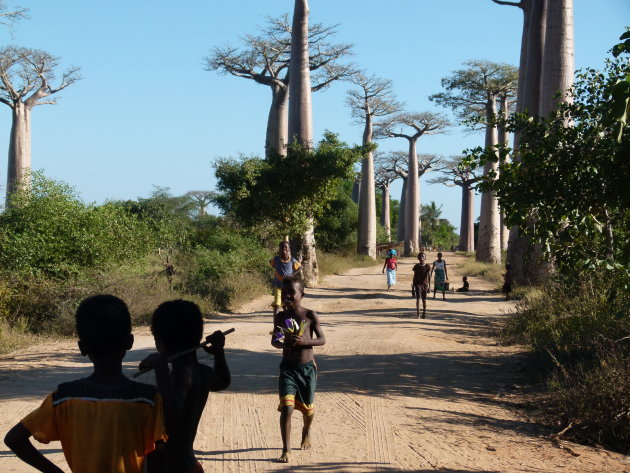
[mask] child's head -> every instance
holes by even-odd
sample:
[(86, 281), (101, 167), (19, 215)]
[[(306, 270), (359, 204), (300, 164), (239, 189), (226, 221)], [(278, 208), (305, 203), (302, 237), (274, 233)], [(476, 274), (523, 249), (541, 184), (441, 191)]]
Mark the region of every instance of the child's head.
[(77, 309), (75, 318), (80, 350), (83, 355), (102, 357), (118, 357), (122, 360), (123, 354), (133, 346), (133, 337), (131, 333), (131, 317), (127, 305), (120, 299), (111, 295), (96, 295), (83, 300)]
[(466, 282), (467, 280), (467, 276), (463, 276), (463, 281)]
[(426, 254), (424, 252), (420, 252), (417, 257), (420, 262), (426, 260)]
[(438, 260), (441, 260), (442, 256), (442, 253), (440, 252), (438, 252), (437, 255)]
[(299, 305), (303, 297), (304, 293), (304, 285), (302, 280), (298, 277), (293, 276), (284, 278), (282, 282), (282, 300), (283, 304), (290, 306), (295, 306)]
[(160, 352), (169, 355), (197, 346), (200, 342), (203, 335), (203, 317), (199, 308), (195, 303), (181, 299), (164, 302), (157, 308), (153, 314), (151, 322), (151, 331), (156, 342), (156, 346)]
[(281, 241), (279, 244), (279, 255), (280, 255), (282, 259), (288, 259), (290, 256), (290, 247), (289, 242), (285, 241)]

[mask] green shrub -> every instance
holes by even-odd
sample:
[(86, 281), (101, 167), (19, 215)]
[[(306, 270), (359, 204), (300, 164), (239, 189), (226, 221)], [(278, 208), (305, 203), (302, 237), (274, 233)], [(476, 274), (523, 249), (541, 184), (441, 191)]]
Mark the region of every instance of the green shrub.
[(182, 254), (180, 258), (179, 282), (177, 288), (185, 293), (198, 295), (211, 301), (217, 309), (227, 310), (238, 301), (249, 295), (259, 294), (262, 287), (268, 287), (268, 283), (270, 271), (269, 260), (271, 255), (257, 240), (241, 235), (234, 231), (227, 228), (219, 227), (214, 232), (210, 232), (198, 246)]
[(45, 178), (40, 174), (33, 174), (31, 188), (22, 190), (12, 196), (10, 206), (0, 217), (0, 267), (22, 275), (35, 276), (44, 275), (57, 278), (76, 274), (86, 268), (106, 268), (121, 265), (139, 264), (155, 242), (148, 226), (116, 204), (97, 206), (83, 203), (69, 186)]

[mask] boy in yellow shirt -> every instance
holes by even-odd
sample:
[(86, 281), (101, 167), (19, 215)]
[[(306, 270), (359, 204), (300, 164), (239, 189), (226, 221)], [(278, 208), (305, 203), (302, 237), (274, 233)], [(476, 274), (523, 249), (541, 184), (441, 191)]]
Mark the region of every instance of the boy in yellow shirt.
[(116, 297), (109, 295), (98, 295), (85, 299), (76, 311), (76, 326), (79, 339), (78, 344), (81, 354), (89, 357), (95, 368), (89, 377), (61, 384), (43, 402), (40, 407), (28, 415), (6, 434), (5, 443), (20, 459), (42, 472), (49, 473), (64, 473), (61, 469), (52, 463), (37, 450), (30, 441), (31, 436), (43, 443), (59, 440), (71, 471), (75, 473), (143, 473), (146, 455), (155, 449), (157, 443), (166, 440), (161, 397), (154, 386), (131, 381), (122, 373), (122, 360), (127, 350), (131, 349), (134, 340), (131, 331), (131, 318), (126, 304)]

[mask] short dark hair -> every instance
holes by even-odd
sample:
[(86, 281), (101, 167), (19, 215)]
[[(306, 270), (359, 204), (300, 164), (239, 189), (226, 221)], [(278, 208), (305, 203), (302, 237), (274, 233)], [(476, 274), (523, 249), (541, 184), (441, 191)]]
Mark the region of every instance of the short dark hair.
[(290, 249), (290, 246), (290, 245), (288, 241), (283, 240), (279, 242), (278, 246), (279, 248), (283, 246), (284, 245), (285, 245), (289, 246)]
[(97, 295), (84, 299), (77, 309), (75, 317), (76, 328), (79, 339), (84, 345), (87, 353), (99, 355), (110, 353), (114, 350), (124, 349), (131, 331), (131, 317), (127, 305), (120, 298), (110, 295)]
[(426, 259), (426, 255), (425, 252), (419, 252), (417, 256), (418, 260), (422, 254), (423, 255), (424, 255)]
[(197, 346), (200, 342), (203, 335), (203, 316), (198, 306), (194, 302), (179, 299), (165, 302), (160, 305), (153, 314), (151, 322), (151, 331), (155, 338), (163, 342), (169, 351), (173, 352), (177, 352)]
[(300, 274), (294, 274), (294, 275), (286, 277), (282, 280), (282, 286), (287, 285), (295, 283), (299, 285), (302, 296), (304, 293), (304, 283), (302, 279), (299, 275)]

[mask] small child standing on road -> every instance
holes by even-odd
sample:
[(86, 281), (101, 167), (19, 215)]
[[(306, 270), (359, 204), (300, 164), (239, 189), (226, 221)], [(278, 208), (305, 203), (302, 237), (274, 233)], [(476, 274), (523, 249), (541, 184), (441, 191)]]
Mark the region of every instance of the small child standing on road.
[(279, 243), (279, 254), (270, 260), (270, 264), (274, 269), (273, 292), (274, 300), (272, 304), (275, 316), (282, 307), (281, 294), (282, 286), (282, 282), (284, 278), (293, 276), (301, 267), (300, 263), (291, 256), (290, 246), (288, 241), (283, 241)]
[(419, 252), (418, 257), (419, 263), (413, 266), (413, 274), (414, 272), (412, 287), (412, 294), (416, 299), (417, 318), (420, 318), (420, 312), (419, 305), (421, 298), (423, 307), (422, 316), (423, 320), (426, 316), (426, 298), (430, 288), (431, 272), (431, 268), (426, 262), (426, 256), (424, 252)]
[(382, 272), (383, 274), (387, 269), (387, 290), (389, 291), (391, 287), (396, 284), (396, 273), (397, 269), (396, 250), (390, 249), (388, 252), (387, 258), (385, 260)]
[(123, 375), (122, 360), (127, 350), (131, 349), (134, 340), (131, 330), (131, 318), (126, 304), (118, 298), (110, 295), (98, 295), (85, 299), (79, 306), (76, 313), (76, 327), (79, 339), (78, 344), (81, 354), (88, 357), (95, 367), (90, 377), (60, 384), (43, 402), (40, 407), (28, 415), (6, 434), (5, 443), (22, 460), (41, 472), (64, 473), (39, 452), (30, 442), (30, 436), (43, 443), (60, 440), (64, 455), (72, 473), (140, 473), (144, 471), (145, 456), (156, 448), (156, 443), (166, 440), (162, 410), (162, 398), (154, 386), (134, 382)]
[(198, 362), (195, 350), (173, 360), (169, 371), (168, 358), (178, 353), (198, 346), (203, 336), (203, 318), (199, 307), (192, 302), (181, 300), (166, 301), (158, 307), (152, 316), (151, 329), (158, 352), (147, 357), (140, 364), (140, 370), (155, 369), (157, 387), (164, 400), (164, 411), (168, 440), (163, 452), (156, 452), (155, 457), (150, 457), (149, 472), (188, 473), (203, 473), (203, 468), (194, 456), (193, 447), (198, 425), (210, 391), (222, 391), (230, 385), (231, 379), (224, 352), (225, 335), (218, 330), (205, 339), (211, 343), (210, 347), (203, 349), (214, 356), (214, 368)]
[(282, 288), (282, 297), (285, 309), (274, 316), (274, 330), (271, 345), (284, 351), (280, 366), (279, 387), (280, 404), (278, 409), (281, 413), (280, 424), (283, 447), (279, 462), (286, 463), (290, 462), (291, 448), (290, 438), (291, 430), (291, 418), (294, 408), (303, 413), (303, 423), (301, 447), (304, 451), (311, 448), (310, 430), (314, 417), (314, 399), (317, 377), (317, 369), (314, 359), (313, 346), (323, 346), (326, 342), (317, 313), (301, 306), (301, 301), (304, 295), (304, 287), (302, 281), (296, 278), (284, 278)]

